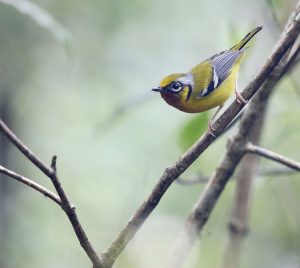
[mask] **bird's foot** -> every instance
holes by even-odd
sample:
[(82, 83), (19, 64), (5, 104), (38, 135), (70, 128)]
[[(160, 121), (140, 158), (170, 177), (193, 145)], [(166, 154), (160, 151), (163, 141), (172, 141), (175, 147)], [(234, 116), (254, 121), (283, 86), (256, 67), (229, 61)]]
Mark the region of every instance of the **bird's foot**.
[(240, 92), (237, 90), (235, 90), (236, 100), (239, 104), (246, 104), (248, 101), (244, 99)]
[(209, 135), (210, 133), (213, 137), (217, 137), (216, 136), (214, 133), (214, 131), (217, 129), (213, 128), (212, 123), (214, 122), (210, 121), (208, 125), (208, 129)]

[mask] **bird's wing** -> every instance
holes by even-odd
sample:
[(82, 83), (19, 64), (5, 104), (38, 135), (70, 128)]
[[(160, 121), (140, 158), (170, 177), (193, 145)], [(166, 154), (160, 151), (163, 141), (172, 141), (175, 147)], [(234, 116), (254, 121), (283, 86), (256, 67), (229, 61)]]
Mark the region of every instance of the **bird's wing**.
[(236, 61), (241, 55), (245, 50), (246, 49), (241, 49), (243, 50), (227, 50), (213, 56), (207, 60), (211, 64), (212, 68), (212, 72), (211, 79), (207, 87), (200, 92), (199, 97), (203, 97), (207, 96), (217, 89), (220, 84), (228, 77), (233, 66)]

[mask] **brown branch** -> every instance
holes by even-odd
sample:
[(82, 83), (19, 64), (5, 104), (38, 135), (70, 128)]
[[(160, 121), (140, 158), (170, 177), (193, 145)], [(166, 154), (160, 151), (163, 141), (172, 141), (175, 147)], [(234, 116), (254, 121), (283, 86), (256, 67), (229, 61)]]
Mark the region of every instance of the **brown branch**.
[(0, 165), (0, 173), (4, 174), (26, 185), (32, 188), (41, 193), (45, 196), (48, 197), (56, 203), (61, 206), (61, 201), (59, 197), (55, 194), (43, 186), (37, 183), (30, 179), (16, 173)]
[[(249, 232), (249, 214), (251, 203), (251, 197), (255, 174), (257, 167), (257, 163), (255, 155), (251, 154), (244, 156), (239, 166), (238, 173), (236, 177), (236, 187), (232, 210), (228, 226), (228, 236), (224, 247), (224, 251), (220, 267), (223, 268), (234, 268), (239, 267), (239, 262), (241, 257), (243, 244), (246, 237)], [(252, 128), (249, 139), (251, 143), (247, 145), (247, 150), (252, 143), (259, 144), (263, 123), (266, 113), (266, 106), (265, 104), (264, 109), (256, 123)], [(289, 53), (292, 55), (287, 58), (288, 63), (294, 62), (297, 54), (300, 52), (296, 50), (294, 53)], [(291, 64), (287, 64), (282, 72), (282, 76), (291, 68)]]
[[(241, 161), (236, 180), (236, 186), (235, 195), (233, 203), (233, 207), (228, 226), (228, 237), (225, 246), (220, 268), (234, 268), (238, 267), (242, 252), (242, 247), (245, 239), (249, 231), (249, 212), (251, 204), (251, 196), (257, 165), (257, 160), (254, 154), (247, 154)], [(261, 112), (260, 120), (257, 120), (256, 125), (252, 129), (253, 134), (250, 138), (250, 142), (258, 144), (260, 140), (260, 136), (264, 118), (266, 113), (266, 108), (262, 114)], [(283, 170), (274, 170), (266, 172), (260, 172), (261, 175), (273, 174), (278, 175), (278, 171), (282, 176)], [(291, 172), (291, 169), (284, 169), (285, 175), (287, 171)], [(246, 149), (246, 151), (249, 147), (249, 143)]]
[(293, 160), (287, 158), (279, 154), (275, 153), (271, 151), (255, 145), (248, 143), (246, 148), (247, 152), (248, 153), (249, 153), (261, 156), (268, 159), (282, 164), (290, 168), (295, 170), (300, 171), (300, 163)]
[[(190, 149), (173, 165), (166, 169), (159, 181), (146, 201), (140, 207), (137, 212), (132, 218), (107, 250), (102, 254), (105, 268), (111, 266), (130, 240), (138, 230), (146, 219), (157, 205), (163, 195), (175, 179), (187, 169), (206, 149), (214, 140), (215, 138), (206, 133)], [(1, 119), (0, 124), (0, 129), (19, 149), (26, 157), (47, 175), (51, 179), (56, 190), (61, 200), (63, 209), (66, 213), (82, 246), (96, 267), (102, 267), (101, 261), (93, 249), (84, 232), (80, 224), (74, 209), (64, 191), (58, 179), (56, 171), (55, 158), (53, 158), (52, 167), (49, 167), (45, 164), (28, 149), (9, 129)], [(243, 92), (244, 98), (250, 99), (274, 69), (295, 39), (295, 35), (299, 30), (299, 22), (292, 25), (287, 34), (275, 51), (270, 57), (262, 69), (253, 81)], [(244, 106), (234, 102), (225, 112), (215, 124), (216, 134), (220, 135), (226, 127)], [(237, 157), (233, 155), (234, 159)]]
[(0, 129), (3, 134), (23, 153), (27, 158), (45, 174), (49, 177), (52, 172), (51, 169), (38, 158), (22, 141), (12, 132), (4, 122), (0, 119)]
[[(223, 259), (221, 263), (221, 267), (226, 268), (233, 268), (237, 267), (240, 259), (242, 244), (249, 230), (248, 222), (249, 216), (250, 199), (251, 195), (253, 180), (257, 165), (256, 158), (252, 155), (247, 155), (241, 160), (239, 172), (236, 177), (236, 188), (232, 212), (228, 226), (229, 235), (224, 250)], [(273, 82), (276, 82), (295, 66), (296, 59), (299, 54), (299, 45), (295, 44), (293, 46), (297, 48), (291, 48), (289, 54), (286, 58), (286, 64), (280, 64), (285, 67), (275, 69), (272, 76)], [(266, 104), (260, 114), (260, 116), (250, 131), (249, 141), (258, 145), (260, 139), (261, 131), (266, 112)], [(273, 86), (270, 82), (266, 85)], [(265, 103), (267, 104), (269, 97)]]
[(293, 21), (299, 21), (300, 19), (299, 13), (300, 11), (300, 1), (298, 1), (295, 8), (292, 12), (284, 28), (284, 31), (287, 31), (290, 26), (295, 22)]
[(282, 72), (282, 76), (284, 75), (291, 69), (296, 65), (300, 62), (299, 61), (300, 57), (299, 58), (300, 52), (300, 44), (298, 44), (292, 48), (289, 55), (288, 62), (285, 67), (283, 71)]
[[(104, 263), (105, 267), (110, 267), (139, 229), (147, 218), (155, 208), (164, 194), (173, 182), (177, 178), (199, 157), (214, 140), (215, 138), (206, 133), (184, 154), (183, 154), (175, 164), (166, 169), (148, 197), (143, 203), (110, 245), (102, 254), (102, 259)], [(299, 33), (300, 25), (299, 20), (295, 20), (286, 32), (282, 35), (280, 40), (272, 53), (253, 81), (245, 88), (242, 94), (245, 99), (250, 99), (260, 87), (278, 64), (285, 54), (293, 44)], [(220, 135), (226, 127), (240, 111), (244, 106), (235, 102), (229, 106), (229, 107), (214, 124), (215, 134)], [(241, 156), (242, 154), (237, 150), (235, 154)], [(231, 170), (227, 173), (231, 175)]]
[(255, 157), (247, 155), (241, 160), (240, 166), (239, 175), (236, 181), (236, 186), (234, 199), (232, 209), (231, 215), (228, 224), (228, 237), (226, 243), (224, 247), (223, 258), (220, 267), (227, 268), (233, 268), (238, 267), (239, 262), (241, 253), (242, 244), (247, 235), (249, 231), (249, 216), (250, 202), (253, 185), (253, 180), (254, 170), (257, 165)]
[(60, 198), (61, 202), (61, 206), (64, 211), (68, 217), (71, 224), (80, 243), (80, 244), (87, 254), (94, 265), (94, 267), (102, 267), (102, 263), (99, 257), (93, 248), (87, 237), (83, 228), (78, 218), (74, 207), (69, 200), (64, 190), (59, 181), (56, 171), (56, 155), (52, 159), (51, 167), (48, 166), (39, 159), (9, 128), (0, 118), (0, 130), (20, 151), (37, 167), (47, 176), (50, 178)]
[[(257, 167), (257, 160), (255, 156), (246, 154), (239, 164), (239, 168), (235, 179), (236, 185), (232, 209), (228, 225), (228, 237), (225, 244), (222, 260), (220, 267), (223, 268), (234, 268), (239, 267), (239, 261), (241, 256), (243, 243), (249, 231), (249, 214), (253, 182)], [(249, 140), (256, 143), (259, 143), (266, 112), (266, 105), (264, 105), (263, 109), (255, 123), (251, 128), (249, 135)], [(265, 103), (267, 104), (268, 98)]]
[[(229, 144), (226, 153), (211, 179), (209, 181), (201, 195), (201, 196), (185, 223), (184, 228), (180, 234), (167, 260), (166, 267), (173, 268), (177, 268), (182, 267), (185, 260), (188, 255), (191, 248), (200, 231), (201, 231), (207, 220), (217, 201), (225, 187), (228, 181), (233, 174), (236, 167), (245, 154), (245, 149), (247, 137), (246, 138), (247, 132), (245, 132), (235, 136)], [(247, 122), (251, 125), (256, 118), (255, 117)]]
[[(276, 46), (272, 55), (268, 59), (266, 64), (254, 80), (244, 91), (248, 90), (249, 86), (254, 85), (261, 79), (260, 75), (271, 66), (274, 59), (277, 63), (277, 67), (272, 74), (266, 74), (267, 79), (263, 86), (254, 97), (244, 115), (241, 121), (238, 132), (231, 140), (224, 156), (215, 173), (206, 186), (200, 198), (194, 207), (186, 222), (183, 230), (179, 236), (169, 257), (166, 266), (172, 268), (182, 267), (183, 263), (187, 256), (195, 240), (203, 228), (209, 217), (216, 203), (233, 173), (246, 152), (246, 148), (249, 137), (249, 133), (251, 133), (251, 129), (256, 121), (260, 116), (264, 108), (266, 100), (268, 99), (277, 82), (283, 75), (286, 64), (286, 57), (279, 65), (277, 59), (279, 48), (289, 40), (285, 52), (289, 49), (297, 38), (299, 34), (300, 27), (299, 16), (299, 10), (293, 14), (294, 18), (288, 28), (282, 35)], [(222, 118), (230, 111), (231, 106), (221, 117), (216, 123), (222, 122)], [(277, 55), (275, 58), (273, 54)], [(298, 6), (300, 6), (299, 0)]]

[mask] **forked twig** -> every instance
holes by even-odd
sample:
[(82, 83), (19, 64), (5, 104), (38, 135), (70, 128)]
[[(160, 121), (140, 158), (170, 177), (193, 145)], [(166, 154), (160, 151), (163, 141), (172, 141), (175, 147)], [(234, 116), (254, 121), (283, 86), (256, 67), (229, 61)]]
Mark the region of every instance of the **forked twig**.
[(68, 217), (71, 224), (81, 245), (90, 259), (94, 265), (94, 267), (102, 267), (102, 263), (99, 257), (89, 241), (81, 224), (78, 218), (74, 207), (69, 200), (64, 190), (59, 181), (56, 170), (56, 156), (52, 157), (51, 167), (48, 166), (39, 159), (9, 128), (0, 118), (0, 130), (28, 159), (46, 175), (50, 178), (56, 190), (61, 201), (61, 206), (64, 211)]

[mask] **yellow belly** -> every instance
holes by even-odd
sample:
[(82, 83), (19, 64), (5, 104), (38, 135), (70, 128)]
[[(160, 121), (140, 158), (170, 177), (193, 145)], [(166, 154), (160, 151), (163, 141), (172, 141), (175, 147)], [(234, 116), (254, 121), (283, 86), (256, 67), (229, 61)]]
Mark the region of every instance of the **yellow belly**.
[(185, 99), (181, 99), (179, 107), (175, 107), (182, 111), (189, 113), (197, 113), (205, 111), (221, 105), (230, 97), (235, 88), (236, 84), (237, 74), (238, 68), (234, 68), (231, 73), (221, 84), (221, 85), (210, 94), (208, 96), (199, 98), (200, 97), (195, 96), (191, 96), (191, 98), (186, 103)]

